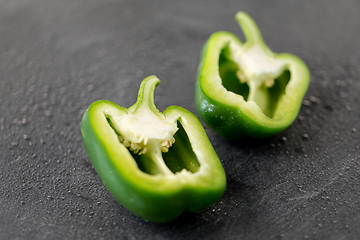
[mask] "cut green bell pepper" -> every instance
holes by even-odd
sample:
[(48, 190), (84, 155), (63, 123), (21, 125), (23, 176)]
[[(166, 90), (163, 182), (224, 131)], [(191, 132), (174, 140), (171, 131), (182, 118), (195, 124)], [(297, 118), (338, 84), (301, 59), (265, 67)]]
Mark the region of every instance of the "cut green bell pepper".
[(150, 76), (142, 82), (137, 101), (133, 106), (127, 109), (105, 100), (100, 100), (94, 103), (86, 110), (81, 123), (81, 131), (86, 151), (95, 169), (105, 185), (118, 202), (133, 213), (148, 221), (161, 222), (171, 221), (180, 215), (183, 211), (198, 212), (208, 207), (221, 197), (225, 189), (226, 181), (224, 170), (207, 136), (198, 119), (191, 112), (176, 106), (170, 106), (162, 113), (157, 110), (154, 104), (154, 91), (160, 80), (154, 76)]
[(255, 22), (245, 12), (239, 12), (235, 17), (243, 30), (247, 41), (243, 43), (234, 35), (228, 32), (217, 32), (210, 36), (203, 49), (197, 79), (195, 100), (198, 114), (203, 121), (218, 134), (229, 139), (237, 139), (245, 136), (254, 137), (266, 137), (276, 134), (290, 126), (295, 119), (300, 109), (303, 98), (308, 88), (310, 76), (308, 69), (301, 59), (288, 53), (275, 54), (267, 47)]

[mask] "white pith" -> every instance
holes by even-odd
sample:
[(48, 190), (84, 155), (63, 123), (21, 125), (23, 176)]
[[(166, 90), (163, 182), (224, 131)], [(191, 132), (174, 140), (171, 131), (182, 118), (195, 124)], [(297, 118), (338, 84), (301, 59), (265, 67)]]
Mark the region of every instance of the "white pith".
[(286, 63), (280, 60), (268, 55), (261, 47), (255, 44), (250, 47), (246, 48), (237, 44), (231, 41), (229, 45), (232, 54), (231, 59), (239, 66), (239, 70), (237, 72), (237, 76), (241, 83), (247, 83), (252, 86), (258, 86), (265, 85), (268, 89), (274, 85), (274, 80), (282, 74), (286, 67)]
[(163, 152), (167, 152), (169, 148), (175, 142), (174, 135), (177, 132), (178, 128), (176, 123), (173, 119), (169, 120), (163, 116), (160, 117), (154, 114), (150, 109), (143, 108), (134, 114), (129, 113), (120, 117), (114, 119), (114, 124), (117, 130), (120, 134), (119, 139), (125, 146), (135, 153), (140, 154), (144, 154), (150, 149), (159, 149)]

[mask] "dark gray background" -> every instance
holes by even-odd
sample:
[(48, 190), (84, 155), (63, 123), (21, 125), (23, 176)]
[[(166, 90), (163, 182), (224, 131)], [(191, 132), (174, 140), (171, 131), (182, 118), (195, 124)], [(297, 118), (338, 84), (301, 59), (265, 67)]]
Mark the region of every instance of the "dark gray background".
[[(64, 1), (52, 0), (12, 1), (0, 0), (0, 239), (248, 239), (355, 239), (360, 233), (359, 133), (360, 49), (360, 0), (280, 1), (196, 1), (68, 0)], [(196, 113), (194, 101), (194, 84), (201, 48), (211, 33), (221, 30), (231, 31), (243, 38), (242, 32), (234, 19), (236, 12), (241, 10), (248, 12), (257, 22), (269, 47), (276, 52), (289, 52), (299, 56), (306, 62), (311, 72), (311, 83), (298, 118), (289, 129), (269, 139), (247, 141), (228, 141), (216, 135), (205, 126), (209, 137), (222, 162), (227, 175), (228, 185), (225, 194), (215, 205), (200, 213), (186, 213), (173, 222), (165, 224), (148, 223), (131, 214), (113, 199), (92, 167), (83, 146), (80, 131), (80, 123), (83, 112), (94, 100), (107, 99), (127, 108), (135, 103), (138, 89), (143, 78), (155, 74), (163, 81), (156, 90), (156, 104), (161, 111), (170, 105), (177, 105)]]

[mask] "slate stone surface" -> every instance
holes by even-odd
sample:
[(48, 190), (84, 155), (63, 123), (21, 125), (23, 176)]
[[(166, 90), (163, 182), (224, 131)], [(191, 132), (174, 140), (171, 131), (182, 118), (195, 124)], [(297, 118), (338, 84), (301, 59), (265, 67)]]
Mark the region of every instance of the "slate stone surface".
[[(359, 124), (360, 58), (360, 2), (356, 0), (272, 1), (197, 1), (67, 0), (63, 1), (49, 0), (0, 0), (0, 235), (0, 239), (356, 239), (360, 233)], [(230, 31), (244, 38), (233, 16), (240, 10), (248, 12), (257, 22), (269, 47), (276, 52), (289, 52), (299, 56), (307, 63), (311, 72), (311, 83), (298, 118), (289, 129), (269, 139), (230, 141), (221, 138), (205, 126), (208, 135), (222, 162), (227, 175), (228, 185), (225, 194), (215, 205), (200, 213), (186, 213), (171, 223), (163, 224), (148, 223), (131, 214), (112, 198), (93, 169), (84, 149), (80, 132), (80, 123), (83, 112), (94, 100), (107, 99), (127, 108), (135, 102), (139, 85), (144, 77), (155, 74), (163, 81), (156, 90), (156, 104), (161, 111), (170, 105), (179, 105), (196, 114), (194, 102), (194, 85), (201, 48), (211, 33), (221, 30)]]

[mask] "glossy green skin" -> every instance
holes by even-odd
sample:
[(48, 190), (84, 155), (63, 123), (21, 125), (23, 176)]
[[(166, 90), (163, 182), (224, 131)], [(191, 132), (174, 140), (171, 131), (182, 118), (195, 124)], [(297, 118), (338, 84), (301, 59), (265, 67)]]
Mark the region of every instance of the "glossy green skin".
[[(309, 85), (310, 76), (307, 66), (297, 57), (288, 53), (278, 54), (273, 54), (263, 41), (261, 35), (255, 23), (247, 14), (240, 12), (237, 16), (239, 23), (243, 29), (248, 41), (242, 44), (234, 34), (227, 32), (218, 32), (213, 34), (205, 44), (201, 56), (201, 61), (198, 70), (196, 85), (195, 101), (198, 114), (201, 119), (212, 129), (218, 134), (228, 139), (238, 139), (244, 137), (262, 138), (271, 136), (280, 132), (289, 127), (296, 118), (300, 109), (303, 98)], [(229, 42), (233, 42), (239, 45), (248, 46), (258, 44), (267, 54), (287, 63), (287, 69), (290, 71), (291, 77), (285, 89), (285, 94), (279, 99), (277, 116), (273, 118), (267, 117), (262, 111), (251, 111), (247, 105), (246, 101), (229, 101), (224, 87), (221, 83), (221, 79), (219, 71), (219, 59), (221, 50), (225, 48)], [(223, 93), (215, 94), (213, 89), (220, 89), (224, 89)], [(257, 41), (252, 41), (251, 34), (258, 38)]]
[[(140, 170), (134, 158), (130, 152), (123, 144), (119, 142), (117, 134), (107, 121), (105, 114), (123, 114), (128, 110), (109, 101), (101, 100), (94, 103), (86, 110), (81, 123), (81, 131), (86, 151), (96, 171), (105, 185), (118, 202), (133, 213), (147, 221), (160, 222), (167, 222), (176, 218), (184, 211), (196, 212), (206, 209), (222, 196), (226, 186), (226, 179), (224, 171), (220, 162), (198, 119), (190, 112), (182, 108), (174, 106), (169, 107), (162, 113), (166, 116), (172, 114), (180, 115), (178, 122), (185, 131), (189, 142), (185, 142), (179, 138), (170, 149), (176, 146), (182, 154), (174, 153), (173, 158), (180, 161), (187, 162), (195, 155), (200, 165), (199, 171), (193, 173), (189, 172), (173, 174), (169, 176), (148, 174)], [(193, 155), (188, 153), (193, 151)]]

